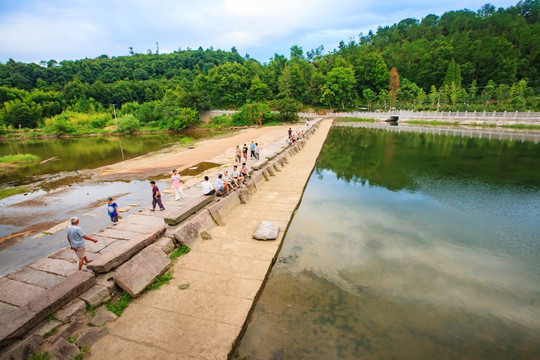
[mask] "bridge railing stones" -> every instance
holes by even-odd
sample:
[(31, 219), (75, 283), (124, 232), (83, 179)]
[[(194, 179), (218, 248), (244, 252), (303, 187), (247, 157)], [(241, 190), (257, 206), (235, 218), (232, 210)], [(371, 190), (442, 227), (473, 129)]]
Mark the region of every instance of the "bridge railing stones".
[(209, 196), (201, 195), (197, 197), (192, 199), (185, 199), (182, 202), (180, 207), (169, 210), (164, 210), (166, 211), (166, 215), (164, 219), (165, 223), (173, 226), (178, 224), (208, 204), (214, 199), (214, 195)]

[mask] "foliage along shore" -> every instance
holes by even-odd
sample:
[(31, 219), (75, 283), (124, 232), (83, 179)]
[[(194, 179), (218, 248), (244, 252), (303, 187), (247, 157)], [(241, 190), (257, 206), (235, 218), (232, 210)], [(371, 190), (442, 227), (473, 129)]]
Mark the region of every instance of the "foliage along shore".
[[(0, 134), (21, 128), (40, 128), (55, 134), (83, 134), (99, 132), (117, 121), (121, 132), (130, 132), (141, 127), (176, 130), (198, 125), (198, 111), (213, 109), (240, 109), (243, 114), (232, 118), (235, 125), (263, 124), (277, 120), (294, 121), (297, 111), (305, 107), (335, 110), (380, 109), (401, 109), (459, 111), (540, 111), (539, 82), (540, 0), (523, 0), (507, 8), (497, 8), (487, 3), (475, 12), (467, 9), (447, 12), (440, 16), (429, 14), (420, 20), (410, 18), (339, 44), (339, 48), (325, 54), (322, 46), (306, 52), (297, 45), (292, 46), (289, 58), (277, 54), (266, 63), (260, 63), (246, 55), (242, 57), (234, 47), (229, 51), (209, 49), (179, 50), (169, 54), (149, 53), (115, 57), (104, 55), (94, 59), (59, 62), (53, 59), (36, 64), (24, 64), (11, 59), (5, 64), (0, 64)], [(269, 110), (279, 111), (278, 120)]]

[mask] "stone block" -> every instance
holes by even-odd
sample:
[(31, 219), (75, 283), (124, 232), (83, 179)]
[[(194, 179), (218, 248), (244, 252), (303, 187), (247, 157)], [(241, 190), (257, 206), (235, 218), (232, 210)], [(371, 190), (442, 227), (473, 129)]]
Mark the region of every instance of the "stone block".
[(27, 305), (29, 309), (45, 317), (50, 313), (56, 311), (87, 290), (95, 284), (95, 277), (90, 273), (81, 271), (77, 271), (66, 278), (60, 283), (42, 293)]
[[(48, 256), (48, 258), (57, 259), (68, 261), (73, 263), (78, 262), (78, 257), (77, 257), (75, 252), (68, 247), (61, 249), (52, 254)], [(86, 242), (85, 245), (89, 245), (87, 244), (93, 242)]]
[(46, 320), (41, 324), (37, 327), (35, 331), (32, 331), (36, 334), (42, 337), (42, 338), (46, 338), (52, 331), (62, 325), (63, 324), (59, 321), (55, 320)]
[(187, 223), (179, 228), (174, 234), (174, 237), (177, 243), (181, 245), (185, 245), (193, 249), (201, 240), (198, 229), (191, 223)]
[(178, 210), (170, 211), (164, 219), (165, 223), (169, 225), (175, 225), (179, 223), (184, 220), (191, 215), (202, 208), (213, 200), (215, 196), (209, 196), (201, 195), (195, 198), (187, 198), (180, 208)]
[(63, 260), (57, 259), (47, 258), (43, 258), (33, 263), (28, 266), (34, 269), (43, 271), (59, 275), (66, 276), (78, 271), (77, 265), (71, 262)]
[(271, 176), (275, 176), (275, 172), (274, 171), (273, 166), (268, 166), (266, 169), (266, 170), (269, 174)]
[(98, 310), (95, 316), (91, 318), (90, 322), (88, 323), (94, 326), (102, 326), (115, 320), (117, 317), (115, 314), (107, 310), (106, 309), (106, 308), (102, 306)]
[(279, 171), (277, 172), (281, 172), (281, 170), (278, 163), (276, 162), (274, 162), (273, 165), (274, 170)]
[(116, 285), (113, 279), (114, 275), (114, 272), (110, 272), (106, 273), (100, 274), (96, 277), (96, 284), (104, 286), (108, 289), (109, 293), (111, 293), (115, 290), (116, 286)]
[(7, 314), (15, 309), (19, 308), (18, 307), (6, 303), (0, 302), (0, 319), (7, 315)]
[(249, 199), (250, 195), (248, 190), (241, 190), (239, 193), (239, 197), (241, 204), (246, 204)]
[(44, 291), (24, 306), (11, 311), (0, 319), (0, 346), (9, 343), (45, 319), (50, 313), (59, 309), (73, 299), (81, 294), (93, 285), (95, 280), (92, 274), (80, 271), (70, 275), (61, 282), (51, 288)]
[(80, 350), (77, 346), (73, 344), (68, 342), (65, 338), (59, 338), (51, 347), (50, 352), (49, 352), (53, 359), (58, 360), (70, 360), (80, 354)]
[(162, 226), (164, 221), (160, 218), (155, 218), (155, 217), (142, 214), (132, 214), (123, 219), (122, 218), (122, 223), (129, 223), (139, 225), (158, 226)]
[(86, 305), (84, 301), (79, 299), (74, 299), (55, 313), (55, 318), (64, 323), (68, 323), (73, 317), (84, 312), (86, 308)]
[(147, 246), (153, 243), (166, 231), (165, 227), (160, 228), (155, 228), (154, 233), (148, 235), (144, 234), (139, 234), (135, 237), (116, 246), (105, 252), (88, 265), (88, 268), (98, 273), (102, 273), (110, 271), (110, 270), (119, 266), (129, 259), (138, 252)]
[(0, 301), (16, 306), (23, 306), (45, 290), (44, 288), (5, 278), (0, 278)]
[(173, 238), (167, 236), (163, 236), (155, 242), (155, 245), (159, 247), (164, 253), (168, 254), (172, 252), (174, 250), (175, 246)]
[[(76, 319), (72, 321), (67, 325), (67, 326), (58, 333), (58, 337), (61, 337), (67, 339), (83, 332), (86, 327), (87, 329), (87, 321), (82, 319)], [(83, 304), (85, 303), (80, 300)]]
[(263, 159), (261, 160), (260, 160), (251, 165), (251, 168), (255, 170), (258, 170), (266, 166), (268, 162), (268, 159)]
[(150, 245), (117, 269), (114, 278), (115, 282), (124, 290), (133, 297), (140, 295), (148, 285), (152, 283), (156, 277), (164, 273), (171, 262), (168, 256), (158, 247), (154, 245)]
[(207, 240), (211, 240), (212, 238), (212, 236), (206, 231), (202, 231), (200, 234), (201, 238), (206, 241)]
[(33, 334), (28, 337), (14, 344), (8, 348), (3, 351), (4, 355), (0, 359), (19, 360), (23, 360), (30, 359), (32, 354), (33, 354), (39, 350), (44, 341), (42, 336), (37, 334)]
[(246, 186), (249, 191), (252, 195), (256, 193), (257, 191), (256, 183), (252, 180), (251, 180), (249, 181), (248, 181)]
[(218, 210), (212, 209), (208, 209), (209, 212), (212, 218), (218, 226), (224, 226), (225, 224)]
[(48, 289), (62, 281), (65, 277), (41, 271), (27, 267), (24, 267), (8, 275), (7, 274), (7, 278), (29, 284), (41, 287)]
[(86, 242), (86, 251), (90, 253), (97, 253), (104, 249), (110, 245), (118, 241), (122, 241), (123, 240), (114, 239), (101, 236), (97, 235), (92, 235), (92, 237), (99, 241), (96, 243), (94, 243), (90, 241)]
[(94, 328), (89, 328), (83, 333), (78, 337), (75, 343), (78, 347), (88, 346), (89, 347), (98, 341), (102, 337), (109, 333), (109, 329), (106, 327), (92, 327)]
[(253, 238), (257, 240), (273, 240), (277, 239), (279, 232), (279, 226), (278, 226), (272, 222), (266, 221), (261, 221), (257, 227), (253, 235)]
[(270, 177), (268, 170), (264, 169), (262, 173), (265, 179), (265, 181), (269, 181), (269, 177)]
[(79, 298), (85, 302), (90, 306), (96, 306), (101, 304), (107, 301), (111, 298), (108, 288), (104, 286), (96, 284), (80, 296)]

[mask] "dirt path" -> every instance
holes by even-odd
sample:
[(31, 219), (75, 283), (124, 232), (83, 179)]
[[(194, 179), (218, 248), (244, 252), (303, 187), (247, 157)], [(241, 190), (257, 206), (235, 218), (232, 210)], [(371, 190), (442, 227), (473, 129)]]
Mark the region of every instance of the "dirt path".
[(230, 164), (234, 161), (235, 147), (237, 145), (249, 144), (251, 140), (258, 142), (261, 147), (261, 154), (263, 154), (265, 145), (271, 143), (281, 137), (286, 135), (289, 127), (298, 128), (302, 125), (299, 123), (294, 126), (285, 125), (247, 129), (240, 132), (239, 134), (226, 138), (206, 140), (195, 144), (193, 148), (183, 149), (175, 153), (157, 154), (140, 157), (111, 165), (101, 168), (98, 173), (98, 177), (107, 178), (121, 178), (119, 177), (132, 178), (138, 175), (156, 175), (176, 167), (180, 171), (204, 161), (210, 161), (215, 162), (221, 165), (226, 164)]

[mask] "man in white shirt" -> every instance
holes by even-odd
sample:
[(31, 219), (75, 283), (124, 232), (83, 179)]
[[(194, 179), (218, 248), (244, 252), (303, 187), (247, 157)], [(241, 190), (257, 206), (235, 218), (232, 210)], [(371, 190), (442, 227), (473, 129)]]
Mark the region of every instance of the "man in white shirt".
[(202, 183), (202, 189), (203, 195), (210, 196), (208, 195), (212, 195), (216, 192), (212, 185), (209, 181), (209, 177), (208, 176), (204, 176), (204, 180)]
[(232, 179), (233, 177), (237, 182), (237, 183), (240, 187), (240, 183), (241, 183), (245, 184), (244, 177), (240, 174), (238, 170), (237, 165), (235, 165), (234, 164), (233, 169), (231, 172)]

